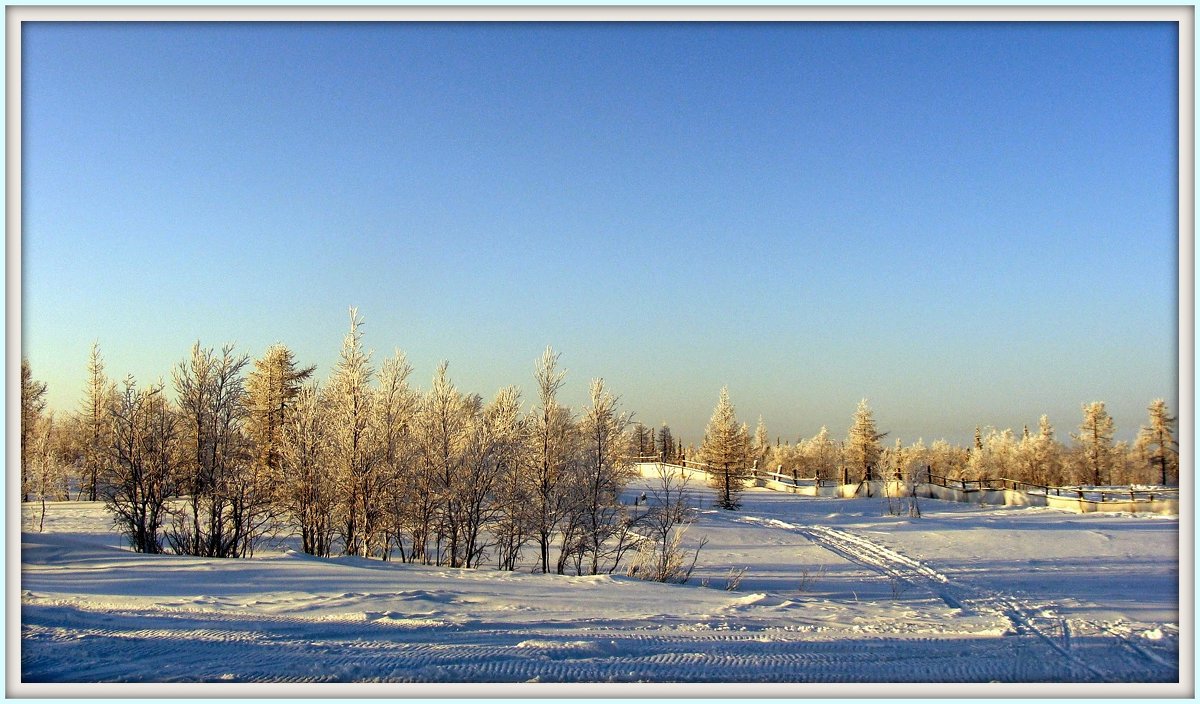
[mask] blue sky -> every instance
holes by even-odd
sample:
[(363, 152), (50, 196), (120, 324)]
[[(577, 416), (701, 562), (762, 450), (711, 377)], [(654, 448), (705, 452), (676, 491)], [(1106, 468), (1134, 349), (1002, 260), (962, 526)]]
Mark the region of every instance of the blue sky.
[(1177, 84), (1175, 27), (1167, 23), (793, 24), (72, 24), (25, 23), (23, 34), (23, 349), (57, 409), (75, 407), (91, 342), (98, 339), (113, 378), (165, 379), (196, 339), (215, 348), (229, 341), (254, 356), (281, 340), (325, 379), (335, 361), (351, 304), (358, 306), (377, 361), (405, 349), (423, 388), (443, 358), (459, 387), (488, 396), (514, 382), (531, 394), (533, 362), (550, 343), (568, 370), (567, 402), (582, 406), (589, 378), (601, 376), (639, 418), (696, 442), (724, 384), (746, 423), (763, 415), (773, 436), (812, 436), (822, 424), (843, 435), (858, 400), (866, 396), (891, 438), (966, 441), (977, 424), (1018, 428), (1047, 412), (1064, 440), (1079, 423), (1081, 402), (1106, 400), (1123, 437), (1132, 437), (1153, 397), (1177, 407)]

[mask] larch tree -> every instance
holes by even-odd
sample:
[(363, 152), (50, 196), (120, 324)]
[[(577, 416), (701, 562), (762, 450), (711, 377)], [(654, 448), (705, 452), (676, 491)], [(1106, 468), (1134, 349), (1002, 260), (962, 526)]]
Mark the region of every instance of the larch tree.
[(111, 464), (111, 431), (110, 406), (114, 399), (115, 387), (106, 377), (98, 343), (93, 342), (87, 368), (87, 375), (83, 397), (76, 415), (81, 469), (81, 490), (89, 501), (97, 501), (99, 483), (108, 475)]
[(1149, 405), (1149, 425), (1143, 426), (1140, 431), (1137, 444), (1145, 453), (1150, 464), (1158, 470), (1158, 479), (1162, 485), (1167, 485), (1172, 474), (1176, 475), (1176, 483), (1178, 483), (1178, 469), (1179, 465), (1178, 444), (1175, 437), (1175, 424), (1177, 419), (1169, 414), (1165, 399), (1156, 399)]
[(850, 426), (845, 446), (846, 466), (843, 471), (842, 484), (849, 484), (848, 470), (850, 466), (861, 471), (864, 480), (870, 480), (882, 454), (882, 446), (880, 440), (888, 434), (879, 432), (867, 399), (862, 399), (858, 405)]
[(655, 444), (654, 431), (639, 422), (635, 422), (633, 428), (630, 441), (631, 443), (631, 454), (640, 459), (644, 459), (655, 454)]
[(343, 554), (367, 557), (376, 546), (372, 544), (376, 529), (373, 523), (378, 517), (381, 486), (378, 475), (378, 454), (372, 424), (374, 394), (371, 386), (375, 373), (370, 361), (371, 354), (364, 349), (360, 327), (362, 322), (353, 306), (350, 310), (350, 327), (344, 338), (338, 361), (326, 388), (326, 399), (330, 424), (330, 458), (338, 485), (339, 504), (335, 527), (342, 540)]
[(746, 426), (738, 422), (735, 409), (730, 400), (727, 387), (723, 387), (716, 406), (705, 431), (705, 436), (700, 449), (701, 459), (709, 468), (710, 483), (718, 490), (718, 505), (727, 510), (734, 510), (740, 506), (740, 497), (745, 481), (751, 474), (749, 463), (750, 448)]
[[(34, 379), (28, 359), (21, 360), (20, 425), (21, 479), (23, 487), (29, 484), (31, 476), (31, 468), (34, 452), (34, 442), (41, 418), (45, 410), (47, 385)], [(22, 489), (22, 501), (28, 501), (30, 497), (28, 490)]]
[(248, 408), (247, 432), (255, 447), (256, 459), (256, 470), (277, 482), (281, 467), (282, 433), (293, 405), (304, 383), (314, 372), (315, 366), (298, 368), (292, 351), (282, 344), (276, 343), (267, 348), (263, 356), (255, 361), (246, 378), (246, 396)]
[(1115, 432), (1115, 423), (1107, 412), (1104, 402), (1094, 402), (1082, 405), (1083, 417), (1078, 434), (1073, 435), (1079, 447), (1084, 470), (1088, 473), (1093, 484), (1100, 485), (1109, 474), (1113, 464), (1113, 439)]
[(657, 454), (659, 459), (664, 462), (674, 462), (677, 458), (677, 450), (675, 440), (669, 425), (665, 422), (660, 425), (657, 435)]

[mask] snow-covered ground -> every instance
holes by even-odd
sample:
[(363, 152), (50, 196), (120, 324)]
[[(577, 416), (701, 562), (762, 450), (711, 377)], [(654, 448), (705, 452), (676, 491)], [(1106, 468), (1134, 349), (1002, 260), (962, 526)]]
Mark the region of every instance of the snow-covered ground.
[[(30, 531), (32, 508), (26, 506), (21, 559), (21, 673), (23, 682), (764, 682), (1175, 682), (1179, 680), (1178, 518), (1123, 514), (1071, 514), (1043, 508), (1000, 508), (922, 499), (923, 518), (884, 516), (882, 500), (815, 498), (748, 489), (740, 512), (720, 511), (701, 490), (701, 514), (688, 539), (708, 538), (694, 576), (686, 586), (649, 583), (622, 576), (562, 576), (414, 566), (350, 558), (316, 559), (282, 548), (245, 561), (129, 553), (98, 504), (50, 504), (44, 532)], [(725, 591), (730, 569), (747, 568), (737, 591)], [(640, 480), (626, 494), (632, 499), (650, 480)]]

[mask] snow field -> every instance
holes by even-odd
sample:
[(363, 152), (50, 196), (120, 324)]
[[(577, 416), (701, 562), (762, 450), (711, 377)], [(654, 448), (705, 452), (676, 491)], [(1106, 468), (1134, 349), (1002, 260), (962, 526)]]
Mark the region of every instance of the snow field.
[[(922, 500), (923, 519), (883, 517), (879, 499), (821, 499), (748, 489), (740, 512), (716, 510), (710, 493), (696, 485), (700, 513), (686, 540), (709, 540), (687, 585), (657, 585), (618, 575), (576, 577), (403, 565), (352, 558), (317, 559), (283, 548), (246, 561), (136, 554), (125, 549), (97, 504), (51, 504), (45, 533), (22, 533), (22, 680), (30, 682), (1171, 682), (1178, 681), (1178, 520), (1173, 517), (1113, 514), (1070, 514), (1042, 508), (1001, 508)], [(730, 569), (746, 568), (737, 591), (725, 591)], [(645, 487), (636, 482), (626, 492), (628, 502)]]

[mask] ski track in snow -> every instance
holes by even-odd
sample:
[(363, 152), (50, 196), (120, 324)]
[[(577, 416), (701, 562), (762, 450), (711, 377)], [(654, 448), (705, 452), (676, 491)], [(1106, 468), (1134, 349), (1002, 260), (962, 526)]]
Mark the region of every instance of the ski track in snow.
[[(949, 606), (966, 614), (984, 611), (998, 612), (1006, 618), (1015, 634), (1030, 634), (1048, 646), (1070, 675), (1067, 679), (1083, 681), (1125, 681), (1121, 677), (1091, 664), (1072, 650), (1070, 626), (1067, 619), (1054, 616), (1053, 604), (1032, 605), (1013, 596), (959, 583), (924, 563), (869, 539), (841, 529), (821, 525), (799, 526), (776, 519), (745, 516), (735, 520), (798, 532), (819, 545), (851, 561), (874, 570), (893, 580), (923, 587), (934, 594)], [(1096, 624), (1095, 629), (1110, 636), (1119, 645), (1133, 651), (1150, 670), (1162, 670), (1168, 679), (1176, 679), (1178, 672), (1177, 667), (1103, 624)]]

